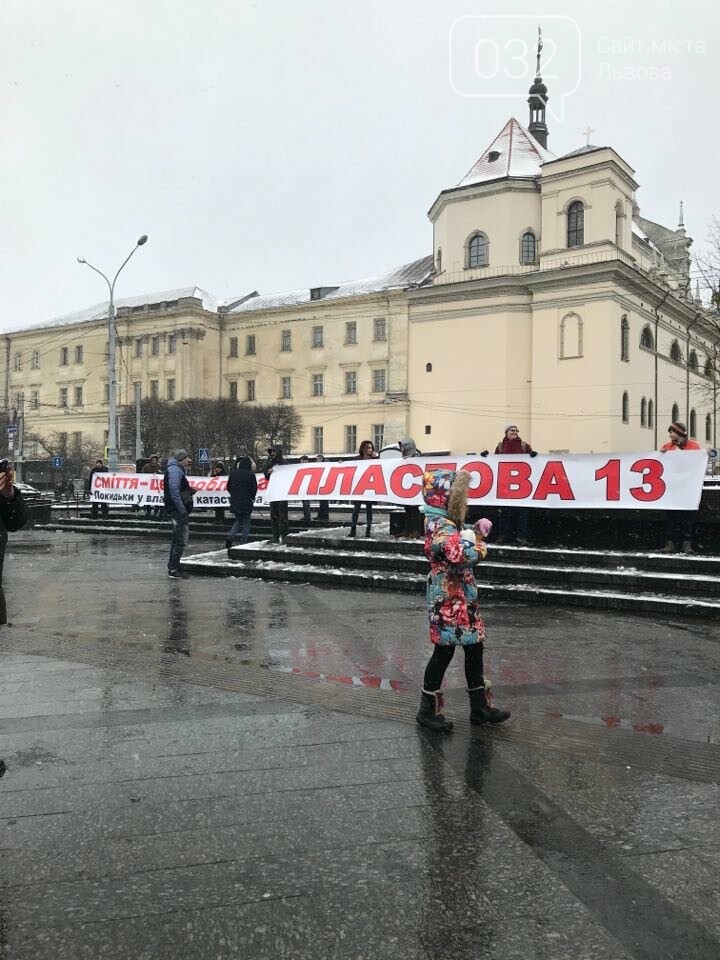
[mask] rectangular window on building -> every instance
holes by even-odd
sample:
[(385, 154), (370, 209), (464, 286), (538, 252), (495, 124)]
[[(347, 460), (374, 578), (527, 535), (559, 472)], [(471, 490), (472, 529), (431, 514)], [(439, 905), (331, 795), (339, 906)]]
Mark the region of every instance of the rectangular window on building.
[(72, 443), (75, 448), (80, 448), (82, 443), (82, 431), (76, 431), (72, 433)]
[(109, 404), (109, 399), (110, 395), (109, 390), (109, 384), (104, 382), (103, 387), (103, 402), (105, 405)]
[(374, 318), (373, 325), (373, 340), (376, 342), (386, 341), (387, 335), (386, 318)]
[(83, 386), (75, 386), (74, 391), (74, 406), (83, 406)]
[(357, 371), (345, 371), (345, 394), (357, 394)]
[(357, 344), (357, 325), (356, 321), (348, 321), (345, 325), (345, 344), (349, 345), (353, 345)]
[(18, 371), (22, 371), (22, 353), (16, 353), (14, 357), (14, 370)]
[(322, 397), (324, 394), (324, 375), (321, 373), (312, 375), (312, 397)]
[(345, 452), (348, 453), (355, 452), (357, 445), (357, 425), (345, 425)]
[(150, 380), (150, 397), (153, 399), (158, 399), (159, 395), (159, 380)]
[(255, 401), (255, 380), (248, 380), (246, 384), (247, 396), (248, 401)]
[(372, 371), (372, 392), (386, 392), (386, 373), (385, 369), (376, 369)]
[(59, 395), (58, 406), (61, 408), (67, 408), (68, 404), (68, 388), (64, 387), (59, 389)]
[(176, 334), (170, 334), (167, 338), (167, 354), (176, 354), (177, 339)]
[(74, 362), (77, 364), (82, 364), (84, 359), (84, 350), (83, 345), (75, 345), (75, 353)]
[(30, 397), (30, 405), (31, 409), (36, 410), (39, 408), (39, 390), (32, 390)]
[(256, 353), (256, 337), (253, 333), (246, 336), (246, 343), (245, 354), (248, 356), (254, 356)]
[(238, 357), (238, 336), (234, 336), (229, 338), (229, 357)]
[(237, 381), (231, 381), (229, 384), (229, 396), (231, 400), (237, 401), (238, 397), (238, 385)]
[(40, 355), (39, 351), (34, 351), (32, 354), (32, 358), (31, 365), (32, 369), (40, 369)]
[(159, 356), (160, 352), (160, 336), (153, 336), (151, 339), (151, 356)]
[(143, 343), (142, 339), (137, 338), (134, 343), (134, 356), (137, 358), (141, 358), (143, 355)]
[(59, 432), (58, 435), (58, 444), (60, 449), (64, 451), (67, 449), (68, 436), (67, 432)]
[(324, 454), (323, 443), (323, 426), (318, 426), (313, 428), (313, 452), (316, 454)]
[(324, 333), (323, 326), (313, 326), (312, 331), (312, 348), (322, 348), (324, 345)]
[(168, 401), (175, 401), (176, 397), (176, 382), (174, 378), (171, 378), (166, 381), (166, 393)]
[(384, 424), (373, 424), (371, 429), (372, 439), (375, 450), (379, 452), (382, 448), (384, 444)]
[(62, 367), (68, 365), (68, 361), (69, 351), (67, 347), (61, 347), (60, 350), (60, 357), (59, 362)]
[(281, 333), (281, 352), (290, 352), (292, 348), (291, 345), (291, 330), (283, 330)]
[(291, 377), (287, 376), (281, 378), (281, 399), (291, 399), (292, 395), (291, 382)]

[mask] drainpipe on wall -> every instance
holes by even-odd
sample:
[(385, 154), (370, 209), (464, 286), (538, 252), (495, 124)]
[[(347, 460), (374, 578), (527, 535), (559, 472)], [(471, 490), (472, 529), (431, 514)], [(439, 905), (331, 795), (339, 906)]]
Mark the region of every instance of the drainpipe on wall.
[(668, 289), (659, 304), (654, 308), (655, 316), (655, 345), (654, 368), (654, 448), (658, 449), (658, 422), (659, 418), (658, 401), (658, 355), (659, 341), (658, 337), (659, 331), (659, 310), (664, 304), (670, 293)]

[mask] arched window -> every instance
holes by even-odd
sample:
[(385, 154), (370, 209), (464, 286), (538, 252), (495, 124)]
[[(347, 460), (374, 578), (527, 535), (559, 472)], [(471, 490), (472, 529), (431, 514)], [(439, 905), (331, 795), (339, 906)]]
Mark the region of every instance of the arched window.
[(629, 361), (630, 341), (630, 327), (627, 315), (623, 315), (621, 319), (621, 360), (625, 361)]
[(707, 414), (705, 421), (705, 441), (708, 443), (712, 442), (712, 419), (710, 414)]
[(487, 236), (481, 232), (477, 232), (468, 239), (466, 246), (466, 267), (471, 268), (487, 266), (489, 261), (488, 252), (489, 244)]
[(714, 372), (713, 363), (709, 356), (706, 360), (704, 368), (704, 373), (706, 377), (712, 377)]
[(568, 206), (567, 217), (567, 244), (568, 248), (582, 246), (584, 243), (584, 204), (580, 201), (575, 201)]
[(618, 248), (623, 248), (623, 228), (624, 214), (622, 204), (618, 201), (615, 207), (615, 243)]
[(640, 423), (641, 427), (645, 427), (647, 424), (647, 402), (645, 397), (641, 398), (640, 413)]
[(535, 235), (532, 231), (526, 231), (521, 238), (521, 252), (520, 262), (524, 265), (534, 264), (537, 260), (537, 241)]
[(627, 392), (624, 392), (622, 396), (622, 423), (629, 423), (629, 396)]
[(697, 432), (697, 422), (696, 411), (693, 409), (691, 409), (689, 419), (689, 434), (691, 438), (696, 438)]
[(688, 365), (691, 370), (697, 373), (699, 369), (698, 359), (697, 354), (695, 350), (691, 350), (689, 354), (688, 361)]
[(438, 248), (437, 252), (436, 261), (436, 273), (439, 274), (442, 272), (442, 249)]
[(680, 414), (679, 413), (679, 406), (675, 402), (672, 407), (671, 416), (671, 422), (678, 422)]
[(648, 415), (647, 424), (648, 428), (654, 428), (654, 404), (653, 400), (648, 400)]
[(670, 350), (670, 357), (673, 362), (680, 363), (682, 362), (682, 351), (676, 339), (672, 343)]
[(646, 349), (653, 350), (654, 348), (654, 338), (650, 326), (646, 325), (642, 331), (640, 341), (640, 346)]
[(579, 315), (571, 313), (563, 317), (560, 322), (559, 339), (559, 358), (563, 359), (568, 358), (578, 358), (583, 356), (583, 322)]

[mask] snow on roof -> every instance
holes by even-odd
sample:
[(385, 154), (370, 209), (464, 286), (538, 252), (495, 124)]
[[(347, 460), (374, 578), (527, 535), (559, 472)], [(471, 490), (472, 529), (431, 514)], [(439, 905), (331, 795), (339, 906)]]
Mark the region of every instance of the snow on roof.
[(515, 178), (533, 178), (540, 176), (542, 163), (556, 158), (551, 152), (543, 148), (520, 122), (513, 116), (457, 186), (466, 186), (508, 177)]
[[(433, 257), (429, 255), (378, 276), (342, 283), (314, 302), (320, 303), (393, 289), (402, 289), (413, 286), (418, 286), (430, 278), (434, 270)], [(236, 314), (245, 312), (274, 309), (312, 302), (311, 288), (301, 288), (281, 293), (253, 297), (229, 309), (228, 314)]]
[[(201, 300), (203, 309), (213, 312), (217, 312), (218, 302), (216, 298), (199, 287), (186, 287), (171, 290), (122, 298), (115, 301), (116, 310), (123, 307), (133, 307), (165, 303), (187, 298), (193, 298)], [(3, 332), (21, 332), (40, 328), (61, 326), (88, 323), (106, 318), (109, 305), (109, 301), (104, 301), (90, 307), (52, 319), (31, 324), (25, 327), (3, 330)]]

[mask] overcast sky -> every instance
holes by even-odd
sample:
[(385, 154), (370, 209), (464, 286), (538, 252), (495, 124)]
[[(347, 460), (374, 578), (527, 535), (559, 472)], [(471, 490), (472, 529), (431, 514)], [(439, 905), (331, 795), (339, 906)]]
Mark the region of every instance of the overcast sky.
[[(685, 201), (687, 230), (701, 246), (711, 217), (720, 214), (718, 183), (718, 19), (715, 2), (684, 2), (668, 13), (654, 1), (548, 2), (546, 10), (536, 2), (499, 3), (426, 0), (201, 0), (1, 0), (0, 70), (3, 147), (0, 153), (0, 328), (27, 326), (92, 304), (104, 298), (102, 280), (75, 261), (80, 254), (107, 272), (116, 269), (141, 232), (151, 237), (121, 275), (119, 297), (198, 284), (221, 298), (327, 284), (376, 274), (431, 252), (431, 229), (426, 213), (439, 191), (458, 182), (512, 114), (527, 124), (527, 93), (535, 57), (524, 79), (521, 39), (534, 49), (537, 21), (544, 26), (550, 106), (564, 116), (549, 117), (549, 148), (558, 155), (585, 144), (585, 126), (593, 127), (592, 143), (612, 146), (636, 169), (642, 215), (675, 226), (680, 199)], [(703, 41), (707, 51), (662, 52), (664, 41)], [(630, 77), (618, 81), (601, 76), (603, 62)], [(626, 53), (606, 52), (625, 37), (637, 43)], [(666, 79), (631, 79), (652, 70), (672, 72)], [(501, 14), (500, 20), (457, 19), (481, 14)], [(492, 65), (494, 43), (502, 58)]]

